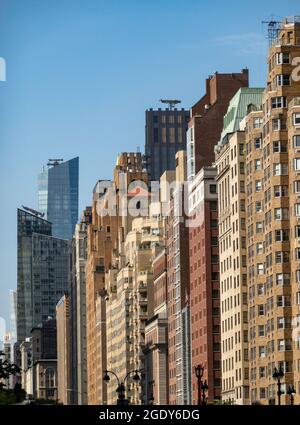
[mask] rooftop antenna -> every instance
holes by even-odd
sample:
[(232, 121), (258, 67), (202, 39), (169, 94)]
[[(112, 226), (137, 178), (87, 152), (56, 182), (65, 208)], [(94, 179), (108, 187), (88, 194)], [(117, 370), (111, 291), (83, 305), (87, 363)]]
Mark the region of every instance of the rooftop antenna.
[(175, 105), (181, 103), (181, 100), (171, 99), (160, 99), (160, 102), (163, 103), (164, 103), (169, 105), (169, 109), (172, 110), (174, 109)]
[(48, 159), (47, 167), (48, 165), (48, 167), (55, 166), (59, 165), (62, 161), (63, 163), (63, 159)]
[(269, 20), (271, 21), (262, 21), (262, 24), (266, 24), (268, 29), (267, 32), (268, 35), (267, 36), (269, 43), (269, 47), (271, 47), (273, 45), (274, 41), (278, 39), (278, 37), (280, 29), (281, 21)]

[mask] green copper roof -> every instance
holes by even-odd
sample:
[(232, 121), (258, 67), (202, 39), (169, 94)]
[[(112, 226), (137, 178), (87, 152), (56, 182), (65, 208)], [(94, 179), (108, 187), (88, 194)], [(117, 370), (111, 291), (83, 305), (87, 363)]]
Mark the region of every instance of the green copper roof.
[(247, 114), (247, 108), (249, 104), (261, 105), (262, 99), (263, 88), (240, 88), (231, 100), (228, 107), (227, 112), (224, 118), (223, 130), (222, 130), (220, 142), (222, 143), (223, 138), (228, 134), (239, 130), (239, 126), (241, 121)]

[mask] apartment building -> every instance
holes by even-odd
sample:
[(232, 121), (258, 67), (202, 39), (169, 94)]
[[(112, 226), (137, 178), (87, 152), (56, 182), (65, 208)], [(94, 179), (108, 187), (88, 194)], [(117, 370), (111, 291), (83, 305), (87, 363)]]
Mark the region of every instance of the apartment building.
[(86, 207), (81, 216), (80, 222), (75, 227), (75, 231), (72, 242), (72, 273), (71, 296), (71, 321), (72, 355), (72, 377), (71, 381), (72, 393), (72, 401), (78, 404), (87, 404), (87, 354), (86, 331), (86, 278), (85, 274), (87, 254), (87, 226), (91, 224), (92, 212), (92, 207)]
[(88, 404), (107, 404), (107, 392), (108, 388), (103, 379), (107, 364), (107, 356), (110, 352), (107, 348), (107, 341), (111, 342), (106, 333), (109, 329), (107, 323), (107, 302), (113, 295), (109, 291), (111, 281), (106, 282), (107, 277), (114, 276), (114, 270), (119, 270), (125, 266), (125, 250), (124, 245), (127, 233), (130, 231), (134, 215), (129, 212), (131, 207), (139, 210), (141, 215), (145, 214), (143, 207), (143, 200), (148, 198), (147, 186), (148, 176), (140, 153), (128, 153), (124, 152), (118, 156), (115, 168), (113, 181), (98, 181), (93, 191), (92, 222), (88, 225), (87, 232), (86, 292), (87, 320), (87, 372)]
[(184, 220), (186, 216), (185, 206), (186, 186), (184, 183), (186, 180), (186, 151), (178, 151), (176, 155), (176, 185), (173, 189), (171, 198), (168, 204), (168, 208), (166, 220), (167, 275), (168, 301), (168, 349), (169, 371), (169, 404), (177, 404), (181, 405), (190, 404), (191, 400), (191, 377), (190, 328), (189, 281), (189, 257), (187, 254), (189, 247), (189, 230)]
[(71, 404), (72, 399), (71, 376), (72, 370), (71, 365), (72, 347), (71, 342), (70, 311), (70, 296), (66, 293), (59, 301), (56, 307), (56, 317), (57, 339), (57, 383), (58, 399), (65, 405)]
[(153, 260), (153, 304), (154, 313), (152, 317), (147, 320), (145, 330), (145, 359), (146, 399), (150, 404), (164, 405), (168, 404), (168, 394), (169, 390), (168, 379), (168, 331), (167, 308), (167, 262), (166, 251), (164, 247)]
[(299, 109), (297, 105), (300, 92), (300, 82), (295, 73), (295, 58), (300, 57), (300, 18), (288, 18), (283, 21), (276, 38), (269, 49), (268, 60), (268, 83), (264, 92), (261, 111), (253, 109), (246, 119), (246, 190), (248, 266), (249, 304), (249, 336), (250, 400), (266, 404), (277, 404), (277, 385), (273, 375), (275, 367), (283, 371), (281, 404), (290, 404), (290, 397), (287, 393), (290, 385), (294, 385), (296, 392), (295, 402), (299, 401), (299, 339), (295, 322), (299, 321), (299, 301), (298, 270), (299, 266), (298, 211), (298, 176), (300, 168), (300, 158), (297, 146), (299, 139)]
[[(110, 279), (106, 281), (112, 285), (107, 288), (108, 297), (107, 304), (107, 341), (108, 369), (114, 371), (118, 376), (120, 380), (124, 380), (128, 373), (136, 370), (141, 372), (142, 379), (138, 382), (130, 379), (130, 374), (126, 380), (127, 398), (131, 404), (147, 404), (149, 400), (145, 398), (145, 333), (146, 321), (153, 316), (154, 311), (153, 292), (153, 269), (152, 260), (162, 248), (164, 235), (163, 224), (160, 215), (149, 215), (149, 217), (137, 217), (132, 222), (132, 228), (126, 236), (124, 246), (125, 266), (116, 272), (110, 271)], [(108, 385), (108, 404), (116, 404), (116, 381), (112, 378)]]
[(219, 198), (218, 203), (219, 237), (220, 277), (221, 338), (222, 362), (222, 400), (231, 401), (238, 404), (249, 404), (248, 332), (246, 248), (245, 165), (245, 142), (244, 121), (249, 109), (248, 105), (261, 105), (263, 88), (240, 88), (230, 101), (227, 112), (224, 117), (224, 124), (219, 143), (215, 147), (218, 189)]
[(203, 167), (195, 177), (189, 186), (189, 215), (190, 219), (189, 234), (190, 280), (190, 304), (191, 326), (191, 350), (192, 362), (191, 366), (192, 386), (192, 403), (197, 405), (199, 388), (195, 371), (195, 367), (200, 364), (204, 367), (203, 380), (207, 380), (208, 386), (207, 398), (210, 402), (221, 398), (221, 354), (220, 331), (220, 302), (219, 279), (219, 255), (217, 198), (216, 167)]

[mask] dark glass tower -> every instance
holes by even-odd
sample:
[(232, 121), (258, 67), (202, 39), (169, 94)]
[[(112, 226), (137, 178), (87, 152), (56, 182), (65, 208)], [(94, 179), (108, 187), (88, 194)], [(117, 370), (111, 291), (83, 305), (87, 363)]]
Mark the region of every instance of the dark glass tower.
[(58, 160), (49, 160), (48, 169), (39, 174), (38, 183), (38, 209), (45, 214), (45, 218), (53, 224), (52, 228), (53, 236), (64, 239), (71, 239), (73, 235), (78, 218), (78, 200), (79, 192), (78, 188), (79, 172), (79, 158), (77, 157), (65, 162)]
[(175, 170), (175, 155), (178, 150), (186, 150), (186, 133), (190, 114), (189, 110), (173, 108), (175, 109), (155, 110), (151, 109), (147, 110), (145, 116), (146, 120), (145, 133), (145, 150), (147, 169), (150, 180), (159, 180), (164, 171), (169, 170)]
[(17, 295), (17, 338), (19, 342), (24, 341), (26, 337), (30, 336), (31, 329), (51, 317), (55, 317), (55, 308), (58, 301), (65, 292), (70, 290), (70, 242), (65, 240), (52, 237), (51, 223), (35, 215), (22, 210), (18, 209), (18, 272)]

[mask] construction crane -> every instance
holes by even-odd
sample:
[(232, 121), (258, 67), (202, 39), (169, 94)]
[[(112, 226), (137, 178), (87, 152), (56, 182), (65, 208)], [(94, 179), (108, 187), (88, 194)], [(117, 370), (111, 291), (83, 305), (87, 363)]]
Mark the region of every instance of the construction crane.
[(63, 159), (48, 159), (47, 167), (48, 165), (48, 167), (53, 166), (59, 165), (62, 161), (63, 163)]
[(160, 102), (163, 103), (164, 103), (169, 105), (169, 109), (172, 110), (174, 109), (175, 105), (181, 103), (181, 100), (171, 99), (160, 99)]
[(266, 24), (268, 27), (268, 35), (267, 37), (269, 42), (269, 46), (272, 46), (274, 41), (277, 40), (279, 34), (281, 22), (279, 21), (271, 20), (269, 21), (262, 21), (262, 24)]

